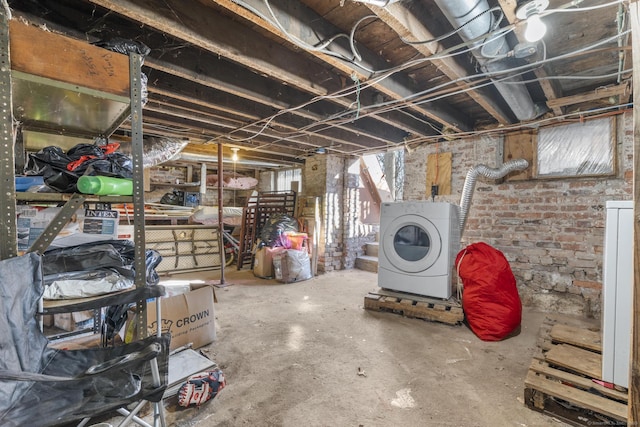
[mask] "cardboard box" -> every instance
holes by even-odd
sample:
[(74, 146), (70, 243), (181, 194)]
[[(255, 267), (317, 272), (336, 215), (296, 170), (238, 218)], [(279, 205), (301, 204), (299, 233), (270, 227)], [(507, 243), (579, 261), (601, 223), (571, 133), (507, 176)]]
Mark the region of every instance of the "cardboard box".
[[(95, 241), (116, 239), (118, 235), (119, 212), (112, 210), (79, 209), (72, 216), (70, 220), (56, 236), (51, 247), (59, 247), (72, 246)], [(17, 210), (18, 251), (27, 251), (51, 222), (62, 208), (58, 207), (51, 207), (40, 209), (27, 205), (18, 205)]]
[[(212, 286), (207, 286), (182, 294), (161, 298), (161, 332), (171, 334), (170, 350), (192, 343), (193, 348), (199, 348), (214, 341), (216, 337), (213, 290)], [(147, 305), (147, 326), (150, 334), (154, 334), (156, 330), (156, 301), (149, 301)]]
[(73, 331), (93, 328), (93, 318), (94, 314), (92, 310), (85, 310), (87, 311), (68, 313), (61, 313), (53, 315), (53, 322), (54, 326), (65, 331)]
[(286, 248), (278, 247), (271, 248), (269, 247), (262, 247), (256, 251), (254, 258), (254, 262), (253, 273), (256, 277), (265, 278), (274, 278), (273, 259), (274, 255), (283, 251)]

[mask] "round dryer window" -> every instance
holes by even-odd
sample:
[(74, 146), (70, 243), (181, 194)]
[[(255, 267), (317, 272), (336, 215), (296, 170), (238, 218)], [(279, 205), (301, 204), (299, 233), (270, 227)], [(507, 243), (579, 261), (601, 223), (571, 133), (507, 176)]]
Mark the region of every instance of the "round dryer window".
[(440, 255), (442, 243), (438, 230), (431, 221), (421, 216), (411, 214), (395, 218), (384, 231), (382, 238), (382, 248), (387, 259), (394, 267), (408, 273), (418, 273), (431, 267), (437, 260)]

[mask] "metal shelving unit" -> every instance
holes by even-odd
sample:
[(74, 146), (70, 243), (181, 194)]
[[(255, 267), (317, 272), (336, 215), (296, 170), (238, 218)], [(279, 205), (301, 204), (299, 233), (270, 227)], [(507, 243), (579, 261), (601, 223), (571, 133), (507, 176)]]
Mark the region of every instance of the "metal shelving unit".
[[(16, 202), (33, 203), (65, 203), (60, 212), (29, 251), (44, 252), (64, 225), (84, 202), (129, 203), (133, 204), (133, 219), (135, 246), (136, 290), (146, 287), (144, 216), (142, 105), (141, 55), (133, 53), (127, 56), (97, 47), (14, 20), (8, 20), (6, 14), (1, 14), (2, 22), (0, 36), (0, 98), (2, 102), (0, 122), (0, 220), (3, 224), (0, 228), (0, 260), (18, 256), (17, 238)], [(133, 196), (96, 196), (55, 193), (24, 193), (15, 191), (15, 171), (16, 157), (22, 157), (25, 141), (44, 139), (49, 132), (55, 141), (67, 135), (75, 142), (84, 139), (88, 141), (98, 136), (108, 138), (122, 122), (129, 119), (131, 123), (131, 153), (133, 165)], [(139, 292), (130, 292), (138, 306), (138, 325), (146, 332), (146, 297)], [(19, 137), (14, 141), (14, 119), (20, 122)], [(65, 308), (56, 305), (55, 312), (62, 312)], [(93, 305), (100, 305), (100, 301), (93, 300)]]

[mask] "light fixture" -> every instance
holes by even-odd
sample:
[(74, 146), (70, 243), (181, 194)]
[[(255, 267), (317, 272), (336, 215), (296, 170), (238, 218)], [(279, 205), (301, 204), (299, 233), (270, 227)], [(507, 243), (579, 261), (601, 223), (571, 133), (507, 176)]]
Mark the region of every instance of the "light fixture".
[(524, 33), (525, 39), (529, 42), (536, 42), (542, 39), (546, 31), (546, 26), (542, 21), (540, 15), (549, 5), (549, 0), (534, 0), (526, 3), (517, 9), (516, 16), (518, 19), (527, 21), (527, 27)]
[(232, 156), (232, 160), (233, 162), (237, 162), (238, 160), (238, 154), (239, 148), (235, 147), (232, 147), (231, 150), (233, 152)]

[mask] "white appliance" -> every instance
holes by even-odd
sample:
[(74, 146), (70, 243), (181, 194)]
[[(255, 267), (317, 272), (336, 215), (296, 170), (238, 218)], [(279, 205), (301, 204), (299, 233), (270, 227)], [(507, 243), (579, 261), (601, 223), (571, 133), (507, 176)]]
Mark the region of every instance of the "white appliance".
[(421, 201), (384, 203), (381, 208), (380, 231), (380, 247), (378, 273), (378, 284), (381, 288), (432, 297), (447, 299), (452, 296), (452, 267), (460, 246), (459, 206), (448, 203)]
[(630, 348), (631, 342), (631, 320), (633, 289), (633, 241), (634, 229), (632, 201), (607, 201), (606, 206), (606, 216), (603, 269), (603, 305), (602, 328), (602, 370), (603, 380), (623, 387), (628, 388)]

